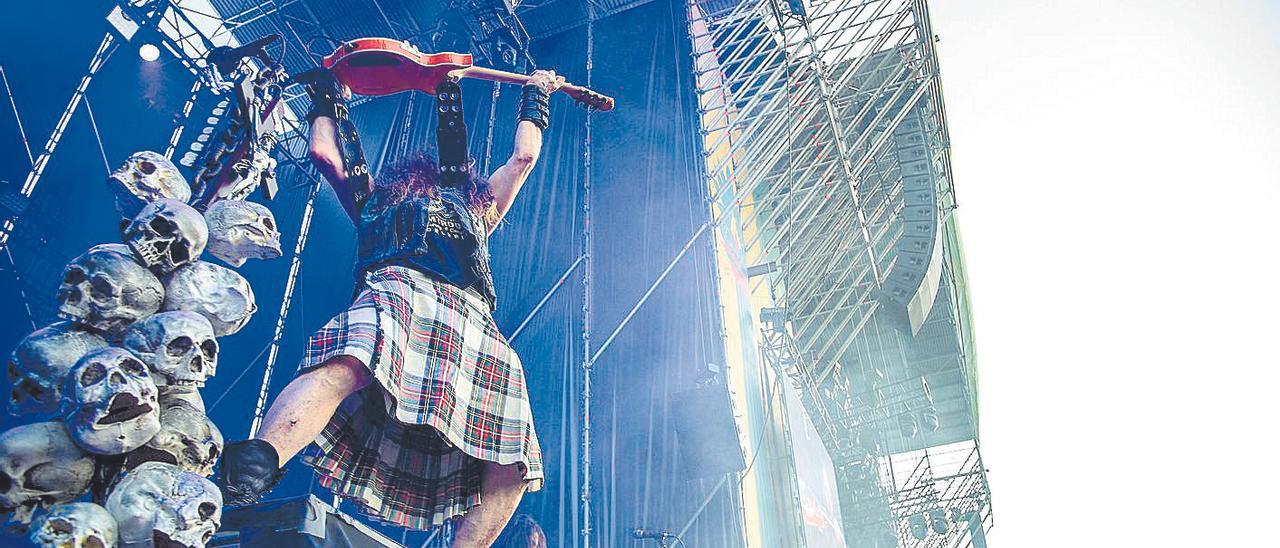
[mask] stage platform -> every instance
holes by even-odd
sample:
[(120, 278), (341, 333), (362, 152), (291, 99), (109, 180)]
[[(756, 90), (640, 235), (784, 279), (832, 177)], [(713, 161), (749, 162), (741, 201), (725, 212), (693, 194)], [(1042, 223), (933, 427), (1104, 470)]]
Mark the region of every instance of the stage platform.
[(224, 512), (221, 529), (208, 544), (208, 548), (348, 548), (399, 548), (403, 546), (312, 495), (302, 497), (267, 501), (248, 506), (229, 509)]

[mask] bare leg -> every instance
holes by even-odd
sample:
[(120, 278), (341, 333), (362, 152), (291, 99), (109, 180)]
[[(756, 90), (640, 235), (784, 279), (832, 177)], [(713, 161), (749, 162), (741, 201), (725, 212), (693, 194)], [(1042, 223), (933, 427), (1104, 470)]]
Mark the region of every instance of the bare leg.
[(481, 504), (471, 509), (461, 518), (452, 548), (488, 548), (497, 538), (512, 516), (524, 493), (526, 484), (519, 464), (503, 465), (486, 462), (481, 481)]
[(357, 359), (344, 355), (330, 359), (320, 366), (293, 380), (277, 397), (264, 417), (264, 421), (256, 437), (270, 443), (278, 451), (281, 467), (319, 435), (332, 417), (340, 403), (348, 396), (367, 386), (373, 380), (369, 370)]

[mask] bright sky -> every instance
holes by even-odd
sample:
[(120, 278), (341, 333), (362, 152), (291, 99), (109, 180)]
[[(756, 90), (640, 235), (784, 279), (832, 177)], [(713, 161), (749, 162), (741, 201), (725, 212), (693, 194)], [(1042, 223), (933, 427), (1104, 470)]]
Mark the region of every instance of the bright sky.
[(977, 326), (983, 451), (993, 492), (996, 525), (989, 538), (992, 548), (1254, 546), (1274, 536), (1280, 484), (1276, 471), (1280, 381), (1277, 229), (1280, 185), (1280, 1), (1096, 0), (931, 0), (954, 153), (954, 168)]

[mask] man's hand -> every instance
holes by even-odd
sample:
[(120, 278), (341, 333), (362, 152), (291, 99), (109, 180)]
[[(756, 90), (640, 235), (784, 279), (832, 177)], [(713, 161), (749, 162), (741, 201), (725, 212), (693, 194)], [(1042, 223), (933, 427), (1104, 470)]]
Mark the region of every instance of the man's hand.
[(565, 78), (556, 74), (554, 70), (537, 70), (530, 75), (530, 79), (528, 83), (537, 85), (544, 91), (549, 94), (554, 92), (560, 88), (565, 84)]

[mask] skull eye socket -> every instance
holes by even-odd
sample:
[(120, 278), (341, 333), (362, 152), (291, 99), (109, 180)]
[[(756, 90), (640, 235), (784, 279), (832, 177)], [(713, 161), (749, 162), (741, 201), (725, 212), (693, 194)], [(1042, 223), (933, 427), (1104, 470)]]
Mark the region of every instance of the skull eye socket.
[(12, 360), (7, 363), (7, 377), (10, 383), (14, 383), (21, 375), (16, 363)]
[(149, 161), (141, 160), (137, 166), (139, 171), (143, 173), (148, 175), (153, 174), (157, 170), (157, 166), (153, 163)]
[(68, 534), (72, 533), (73, 529), (72, 525), (68, 521), (61, 519), (51, 519), (47, 521), (46, 527), (52, 532), (56, 534)]
[(120, 364), (121, 369), (135, 376), (147, 376), (145, 365), (140, 361), (130, 358), (125, 358)]
[(161, 235), (170, 235), (177, 229), (176, 224), (169, 220), (163, 217), (157, 216), (149, 222), (150, 228)]
[(0, 471), (0, 492), (6, 493), (10, 491), (13, 486), (13, 478), (6, 473)]
[(99, 363), (92, 363), (82, 372), (79, 381), (82, 386), (90, 386), (99, 382), (106, 377), (107, 372), (104, 366)]
[(218, 349), (217, 343), (212, 338), (201, 343), (200, 347), (203, 355), (211, 359), (217, 355)]
[(186, 262), (190, 257), (188, 249), (185, 245), (173, 245), (169, 246), (170, 259), (176, 264)]
[(28, 377), (20, 379), (14, 389), (13, 393), (16, 400), (16, 395), (20, 393), (25, 393), (33, 399), (39, 400), (43, 397), (45, 390), (35, 381)]
[(77, 285), (84, 282), (87, 278), (85, 271), (76, 267), (72, 267), (67, 270), (64, 276), (64, 283), (71, 285)]
[(199, 505), (198, 510), (199, 514), (202, 518), (207, 520), (213, 517), (217, 510), (217, 506), (210, 502), (204, 502)]
[(102, 301), (111, 299), (115, 297), (115, 289), (110, 279), (101, 274), (97, 274), (90, 279), (91, 291), (91, 296), (96, 300)]
[(194, 341), (189, 337), (185, 336), (181, 336), (169, 342), (166, 348), (168, 355), (176, 357), (184, 355), (192, 349), (194, 345)]
[(263, 218), (263, 222), (266, 227), (270, 230), (274, 231), (275, 229), (274, 223), (272, 219), (270, 218)]

